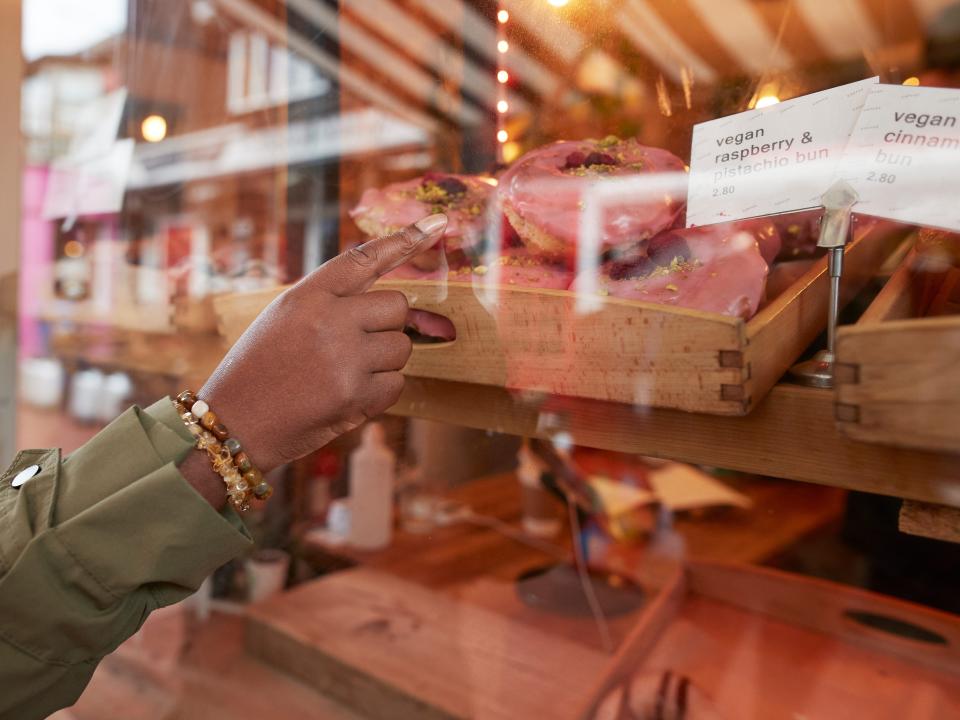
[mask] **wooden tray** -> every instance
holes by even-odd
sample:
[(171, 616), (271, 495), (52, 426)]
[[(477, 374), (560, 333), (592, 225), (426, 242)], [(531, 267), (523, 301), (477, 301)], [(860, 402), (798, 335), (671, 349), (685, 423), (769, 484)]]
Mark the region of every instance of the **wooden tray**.
[[(381, 281), (377, 287), (404, 291), (413, 307), (444, 315), (455, 325), (457, 336), (454, 342), (417, 346), (406, 369), (408, 375), (569, 396), (724, 415), (745, 415), (757, 404), (825, 325), (828, 281), (824, 257), (749, 321), (710, 313), (614, 298), (589, 298), (597, 308), (589, 313), (578, 312), (578, 296), (570, 292), (500, 286), (493, 300), (467, 282)], [(903, 237), (903, 230), (888, 224), (863, 233), (846, 248), (843, 302), (854, 297)], [(222, 334), (232, 343), (278, 291), (221, 297), (214, 300)]]
[[(857, 324), (840, 328), (838, 332), (835, 381), (836, 417), (841, 431), (853, 439), (920, 449), (960, 452), (960, 349), (960, 313), (937, 317), (925, 317), (931, 305), (916, 295), (913, 269), (917, 254), (910, 252)], [(933, 279), (932, 298), (942, 291), (944, 304), (950, 305), (951, 290), (960, 280), (960, 269)]]
[(845, 586), (748, 566), (694, 563), (665, 587), (657, 601), (651, 604), (604, 673), (578, 718), (592, 720), (605, 696), (631, 678), (660, 677), (666, 670), (687, 677), (715, 718), (739, 720), (744, 718), (842, 720), (865, 718), (872, 720), (937, 720), (960, 717), (960, 618)]

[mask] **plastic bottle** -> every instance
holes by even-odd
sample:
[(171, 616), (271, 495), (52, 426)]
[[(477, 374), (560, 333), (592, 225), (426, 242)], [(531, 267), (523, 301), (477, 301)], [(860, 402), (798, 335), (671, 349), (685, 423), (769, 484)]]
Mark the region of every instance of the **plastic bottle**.
[(389, 545), (392, 537), (393, 521), (393, 500), (396, 460), (394, 453), (386, 446), (384, 431), (380, 424), (372, 423), (364, 428), (361, 445), (350, 455), (349, 465), (350, 479), (350, 507), (351, 513), (350, 544), (358, 548), (371, 550), (380, 549)]
[(527, 534), (542, 538), (553, 538), (560, 532), (562, 525), (558, 515), (558, 503), (548, 492), (543, 485), (542, 476), (547, 467), (531, 450), (525, 439), (517, 454), (518, 463), (516, 473), (521, 487), (522, 527)]

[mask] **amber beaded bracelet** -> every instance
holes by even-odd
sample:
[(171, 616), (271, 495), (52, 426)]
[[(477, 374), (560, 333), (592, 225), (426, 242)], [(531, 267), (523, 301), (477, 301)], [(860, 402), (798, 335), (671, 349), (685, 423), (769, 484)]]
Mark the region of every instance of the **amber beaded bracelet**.
[(273, 489), (263, 478), (262, 473), (254, 467), (238, 440), (229, 436), (229, 432), (205, 402), (197, 398), (194, 392), (188, 390), (179, 394), (173, 404), (190, 432), (196, 439), (196, 448), (207, 453), (213, 468), (223, 479), (230, 502), (239, 511), (250, 510), (250, 499), (254, 497), (260, 500), (266, 500), (272, 495)]

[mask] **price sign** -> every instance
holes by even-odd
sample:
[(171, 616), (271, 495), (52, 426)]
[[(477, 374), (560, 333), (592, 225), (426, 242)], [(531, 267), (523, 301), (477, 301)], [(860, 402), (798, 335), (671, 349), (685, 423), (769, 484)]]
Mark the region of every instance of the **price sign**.
[(834, 179), (850, 135), (871, 88), (876, 86), (878, 79), (872, 78), (793, 99), (765, 108), (746, 112), (696, 125), (693, 129), (687, 211), (687, 226), (704, 225), (763, 215), (788, 212), (817, 207), (823, 194)]
[(957, 190), (960, 186), (960, 90), (949, 89), (878, 85), (872, 89), (853, 131), (838, 174), (851, 184), (860, 196), (854, 211), (904, 222), (933, 226), (960, 231), (960, 205), (957, 201)]

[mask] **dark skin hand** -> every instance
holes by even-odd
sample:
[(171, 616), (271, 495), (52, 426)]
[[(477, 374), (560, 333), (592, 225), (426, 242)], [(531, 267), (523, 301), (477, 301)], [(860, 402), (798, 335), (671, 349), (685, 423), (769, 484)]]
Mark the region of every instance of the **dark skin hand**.
[[(435, 214), (390, 236), (375, 239), (334, 258), (279, 296), (253, 322), (198, 393), (240, 442), (254, 464), (265, 472), (304, 456), (393, 406), (405, 384), (401, 372), (413, 349), (410, 339), (402, 332), (408, 310), (407, 298), (398, 291), (368, 290), (378, 278), (431, 246), (441, 237), (448, 218)], [(179, 468), (184, 477), (217, 510), (225, 504), (225, 487), (204, 453), (192, 452)]]

